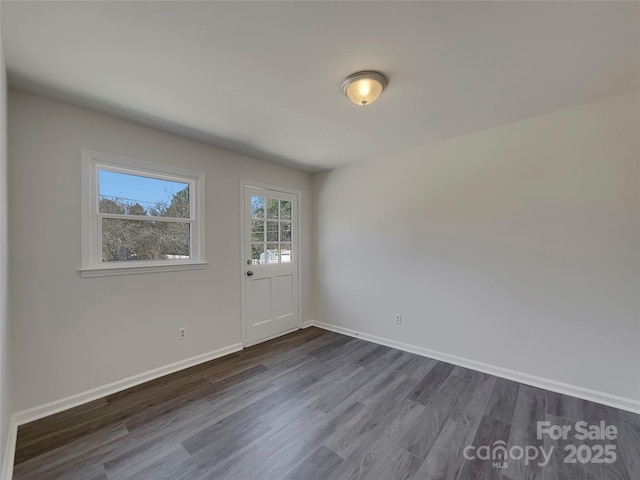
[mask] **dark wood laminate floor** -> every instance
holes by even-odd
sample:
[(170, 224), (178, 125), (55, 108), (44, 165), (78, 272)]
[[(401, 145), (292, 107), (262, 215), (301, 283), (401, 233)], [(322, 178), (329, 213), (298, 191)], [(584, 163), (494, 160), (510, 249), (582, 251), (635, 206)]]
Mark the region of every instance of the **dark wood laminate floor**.
[[(35, 479), (272, 480), (384, 480), (439, 479), (462, 480), (640, 480), (640, 416), (521, 384), (315, 328), (309, 328), (20, 427), (14, 479)], [(570, 425), (581, 419), (595, 425), (602, 421), (617, 426), (618, 438), (613, 442), (585, 441), (586, 445), (614, 443), (618, 460), (612, 463), (566, 464), (564, 446), (581, 442), (536, 438), (536, 422), (541, 420)], [(516, 446), (555, 447), (546, 467), (509, 458), (506, 468), (493, 468), (491, 461), (465, 460), (462, 450), (469, 445), (479, 447), (501, 441), (509, 448)]]

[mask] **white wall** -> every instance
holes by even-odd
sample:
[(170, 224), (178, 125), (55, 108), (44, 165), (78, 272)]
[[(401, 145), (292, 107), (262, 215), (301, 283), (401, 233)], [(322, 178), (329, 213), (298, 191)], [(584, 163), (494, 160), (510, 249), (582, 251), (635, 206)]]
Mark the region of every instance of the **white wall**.
[(9, 433), (8, 429), (10, 416), (12, 412), (10, 393), (11, 374), (10, 367), (10, 350), (7, 300), (8, 282), (7, 246), (8, 240), (7, 223), (7, 88), (5, 59), (0, 34), (0, 472), (3, 471), (3, 455), (5, 451), (7, 438)]
[[(630, 399), (640, 400), (640, 96), (635, 92), (450, 140), (392, 157), (314, 175), (314, 207), (316, 212), (317, 320), (323, 322), (452, 355)], [(395, 326), (392, 317), (395, 312), (403, 314), (403, 325)]]
[[(305, 301), (310, 295), (310, 211), (311, 177), (306, 173), (278, 166), (125, 121), (15, 90), (9, 90), (10, 261), (12, 285), (11, 306), (14, 377), (14, 409), (19, 411), (72, 395), (155, 368), (241, 342), (240, 245), (240, 180), (245, 179), (302, 191), (302, 292), (302, 320), (309, 319)], [(173, 165), (206, 173), (206, 251), (209, 264), (205, 270), (81, 279), (78, 270), (80, 264), (80, 148)], [(178, 341), (178, 326), (187, 326), (188, 340)]]

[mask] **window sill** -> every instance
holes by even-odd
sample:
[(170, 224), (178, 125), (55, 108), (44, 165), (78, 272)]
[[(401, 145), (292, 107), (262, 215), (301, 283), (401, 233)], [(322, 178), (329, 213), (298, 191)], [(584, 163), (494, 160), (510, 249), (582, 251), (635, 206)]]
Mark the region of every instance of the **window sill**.
[(187, 263), (168, 264), (156, 265), (127, 265), (91, 267), (81, 268), (79, 271), (82, 278), (88, 278), (109, 276), (142, 274), (188, 270), (196, 270), (203, 269), (207, 266), (207, 262), (194, 261)]

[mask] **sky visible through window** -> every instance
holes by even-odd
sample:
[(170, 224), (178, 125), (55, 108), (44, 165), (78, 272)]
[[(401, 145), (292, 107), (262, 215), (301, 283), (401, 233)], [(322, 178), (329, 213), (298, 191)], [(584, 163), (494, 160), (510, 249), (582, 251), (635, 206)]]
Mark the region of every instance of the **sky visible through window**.
[(174, 195), (188, 186), (188, 184), (178, 182), (120, 173), (103, 170), (99, 170), (99, 194), (101, 199), (105, 198), (116, 201), (121, 201), (132, 204), (138, 203), (146, 209), (159, 203), (170, 204)]

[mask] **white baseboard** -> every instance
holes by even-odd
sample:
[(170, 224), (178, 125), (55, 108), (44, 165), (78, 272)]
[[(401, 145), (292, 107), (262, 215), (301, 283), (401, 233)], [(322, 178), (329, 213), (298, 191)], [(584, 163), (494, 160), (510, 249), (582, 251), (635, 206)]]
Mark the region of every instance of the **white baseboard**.
[(13, 418), (11, 418), (9, 423), (5, 448), (2, 460), (2, 470), (0, 473), (0, 480), (11, 480), (13, 475), (13, 469), (17, 432), (17, 426)]
[(2, 480), (10, 480), (12, 476), (18, 426), (92, 401), (144, 383), (169, 374), (233, 353), (242, 350), (242, 343), (238, 343), (164, 366), (77, 394), (15, 413), (11, 416), (7, 443), (2, 466)]
[(242, 344), (238, 343), (148, 371), (77, 394), (16, 413), (11, 417), (18, 426), (98, 399), (161, 377), (208, 361), (242, 350)]
[(311, 326), (314, 326), (318, 323), (314, 321), (316, 320), (307, 320), (309, 321), (302, 322), (301, 327), (303, 329), (307, 328)]
[(306, 327), (315, 326), (327, 330), (332, 331), (401, 350), (453, 364), (499, 377), (562, 394), (571, 396), (635, 413), (640, 414), (640, 401), (589, 389), (500, 367), (404, 343), (356, 331), (331, 324), (315, 321), (308, 321)]

